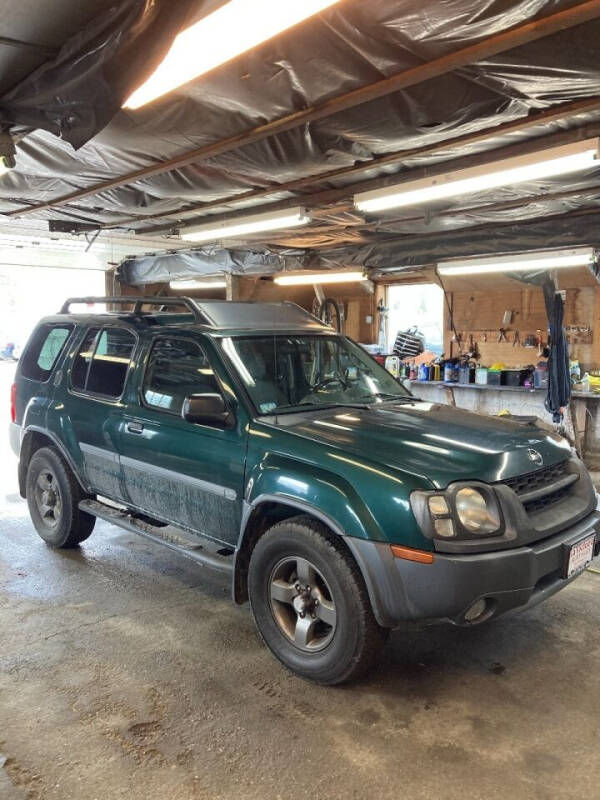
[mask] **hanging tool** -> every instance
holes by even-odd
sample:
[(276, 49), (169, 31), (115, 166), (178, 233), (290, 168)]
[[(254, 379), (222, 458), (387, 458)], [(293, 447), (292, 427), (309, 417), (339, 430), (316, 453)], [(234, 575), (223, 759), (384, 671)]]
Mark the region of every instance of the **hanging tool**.
[(521, 346), (520, 334), (519, 330), (515, 330), (513, 338), (512, 347)]
[(500, 327), (499, 332), (498, 343), (503, 342), (508, 342), (508, 340), (506, 334), (506, 329)]
[(477, 344), (472, 333), (469, 333), (469, 347), (468, 351), (465, 355), (470, 359), (474, 359), (478, 358), (478, 351)]
[(543, 356), (542, 347), (543, 342), (542, 337), (542, 332), (541, 328), (536, 330), (537, 340), (537, 348), (538, 346), (537, 355), (539, 357)]

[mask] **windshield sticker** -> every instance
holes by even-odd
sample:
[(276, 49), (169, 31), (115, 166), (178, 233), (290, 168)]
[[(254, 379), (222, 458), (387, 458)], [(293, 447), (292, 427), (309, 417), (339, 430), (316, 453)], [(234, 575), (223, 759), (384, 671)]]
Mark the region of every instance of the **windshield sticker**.
[(275, 402), (268, 402), (260, 404), (260, 409), (262, 413), (268, 413), (276, 409), (277, 405)]

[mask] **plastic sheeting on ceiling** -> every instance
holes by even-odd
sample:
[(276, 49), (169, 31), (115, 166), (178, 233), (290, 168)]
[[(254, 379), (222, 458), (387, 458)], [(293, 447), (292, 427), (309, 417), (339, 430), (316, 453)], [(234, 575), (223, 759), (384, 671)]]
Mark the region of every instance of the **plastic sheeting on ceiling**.
[[(109, 119), (133, 85), (141, 80), (149, 65), (140, 56), (140, 42), (146, 42), (154, 64), (191, 7), (197, 16), (206, 3), (127, 1), (69, 41), (59, 56), (0, 100), (3, 118), (19, 125), (46, 127), (26, 135), (18, 146), (18, 167), (0, 180), (0, 214), (55, 198), (235, 134), (490, 37), (509, 28), (579, 4), (569, 0), (454, 0), (426, 5), (416, 0), (343, 0), (331, 9), (137, 112), (120, 110), (107, 125), (76, 152), (67, 141), (80, 145)], [(206, 160), (39, 212), (38, 217), (126, 226), (139, 232), (177, 227), (181, 220), (199, 219), (200, 210), (185, 211), (191, 205), (220, 202), (222, 212), (296, 197), (300, 204), (316, 192), (342, 189), (358, 179), (350, 176), (320, 180), (318, 175), (392, 152), (426, 146), (504, 123), (559, 104), (600, 94), (599, 22), (595, 20), (341, 113)], [(361, 264), (380, 268), (421, 261), (441, 248), (415, 244), (435, 234), (437, 241), (469, 242), (469, 229), (487, 225), (486, 248), (518, 249), (532, 238), (531, 218), (591, 208), (598, 204), (597, 175), (595, 170), (579, 179), (498, 191), (488, 196), (368, 221), (359, 219), (351, 208), (322, 210), (315, 225), (303, 232), (261, 239), (260, 244), (197, 251), (198, 272), (218, 262), (218, 271), (258, 271), (261, 258), (265, 273), (277, 268), (279, 253), (293, 252), (293, 264)], [(386, 167), (373, 166), (360, 180), (394, 175), (403, 179), (408, 171), (595, 122), (599, 114), (594, 112), (466, 146), (453, 145)], [(227, 206), (238, 194), (262, 188), (275, 190), (268, 198)], [(312, 175), (315, 182), (295, 192), (277, 191), (279, 184)], [(520, 197), (535, 198), (523, 206), (484, 209)], [(89, 67), (86, 80), (71, 81), (78, 59)], [(586, 242), (594, 230), (581, 219), (577, 227)], [(574, 191), (568, 198), (539, 198), (539, 193), (552, 193)], [(139, 17), (141, 5), (151, 17)], [(98, 49), (99, 40), (112, 46)]]

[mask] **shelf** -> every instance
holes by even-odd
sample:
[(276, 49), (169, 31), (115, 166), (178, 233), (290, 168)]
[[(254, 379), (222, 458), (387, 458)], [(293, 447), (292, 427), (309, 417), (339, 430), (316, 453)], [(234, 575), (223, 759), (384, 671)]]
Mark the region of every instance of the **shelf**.
[[(419, 386), (432, 386), (456, 389), (468, 389), (494, 391), (504, 391), (520, 393), (544, 393), (548, 390), (544, 388), (535, 388), (531, 387), (481, 384), (464, 384), (452, 382), (436, 381), (424, 381), (412, 380), (410, 385)], [(573, 391), (572, 397), (591, 399), (600, 399), (600, 393), (585, 392)]]

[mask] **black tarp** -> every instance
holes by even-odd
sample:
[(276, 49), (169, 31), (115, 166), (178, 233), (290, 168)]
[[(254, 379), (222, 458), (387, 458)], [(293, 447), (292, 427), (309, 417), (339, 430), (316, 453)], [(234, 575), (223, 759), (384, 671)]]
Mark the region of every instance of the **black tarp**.
[[(44, 66), (0, 100), (0, 120), (22, 127), (39, 127), (18, 143), (17, 168), (0, 180), (0, 214), (52, 199), (235, 134), (474, 43), (509, 28), (578, 4), (575, 0), (452, 0), (426, 4), (412, 0), (344, 0), (310, 20), (138, 111), (117, 110), (122, 100), (160, 58), (181, 21), (212, 6), (206, 2), (126, 0), (65, 45), (56, 62)], [(599, 20), (554, 35), (355, 108), (195, 164), (114, 188), (38, 214), (40, 218), (120, 225), (143, 233), (158, 225), (175, 226), (200, 214), (183, 210), (191, 204), (221, 202), (220, 211), (234, 210), (225, 201), (251, 189), (274, 188), (269, 198), (235, 205), (235, 209), (291, 198), (291, 192), (275, 191), (282, 182), (312, 175), (316, 183), (297, 192), (298, 204), (313, 192), (342, 189), (357, 178), (317, 179), (320, 174), (392, 152), (432, 144), (520, 118), (560, 103), (596, 96), (600, 88)], [(371, 222), (349, 213), (326, 214), (305, 232), (263, 238), (257, 245), (221, 250), (217, 260), (233, 271), (257, 270), (257, 258), (263, 258), (266, 272), (274, 267), (268, 256), (293, 251), (294, 264), (332, 266), (355, 264), (381, 269), (428, 263), (441, 257), (545, 246), (562, 232), (572, 244), (596, 244), (597, 218), (584, 215), (564, 224), (548, 218), (597, 207), (597, 169), (572, 181), (553, 181), (491, 192), (431, 209), (420, 209)], [(436, 168), (441, 162), (598, 122), (598, 113), (589, 114), (465, 146), (448, 143), (443, 149), (386, 167), (373, 167), (360, 180), (389, 176), (402, 180), (407, 170)], [(526, 207), (485, 209), (481, 206), (506, 202), (524, 196), (533, 198)], [(538, 194), (570, 190), (570, 197), (538, 199)], [(194, 258), (204, 271), (208, 259), (203, 254)], [(146, 220), (147, 216), (174, 214), (170, 217)], [(68, 142), (81, 146), (76, 154)]]
[(81, 147), (109, 123), (135, 88), (149, 76), (163, 59), (176, 35), (189, 18), (191, 8), (198, 4), (193, 0), (172, 0), (160, 3), (149, 0), (122, 0), (96, 17), (88, 26), (66, 42), (55, 58), (43, 64), (0, 99), (0, 122), (7, 124), (49, 131), (77, 148)]

